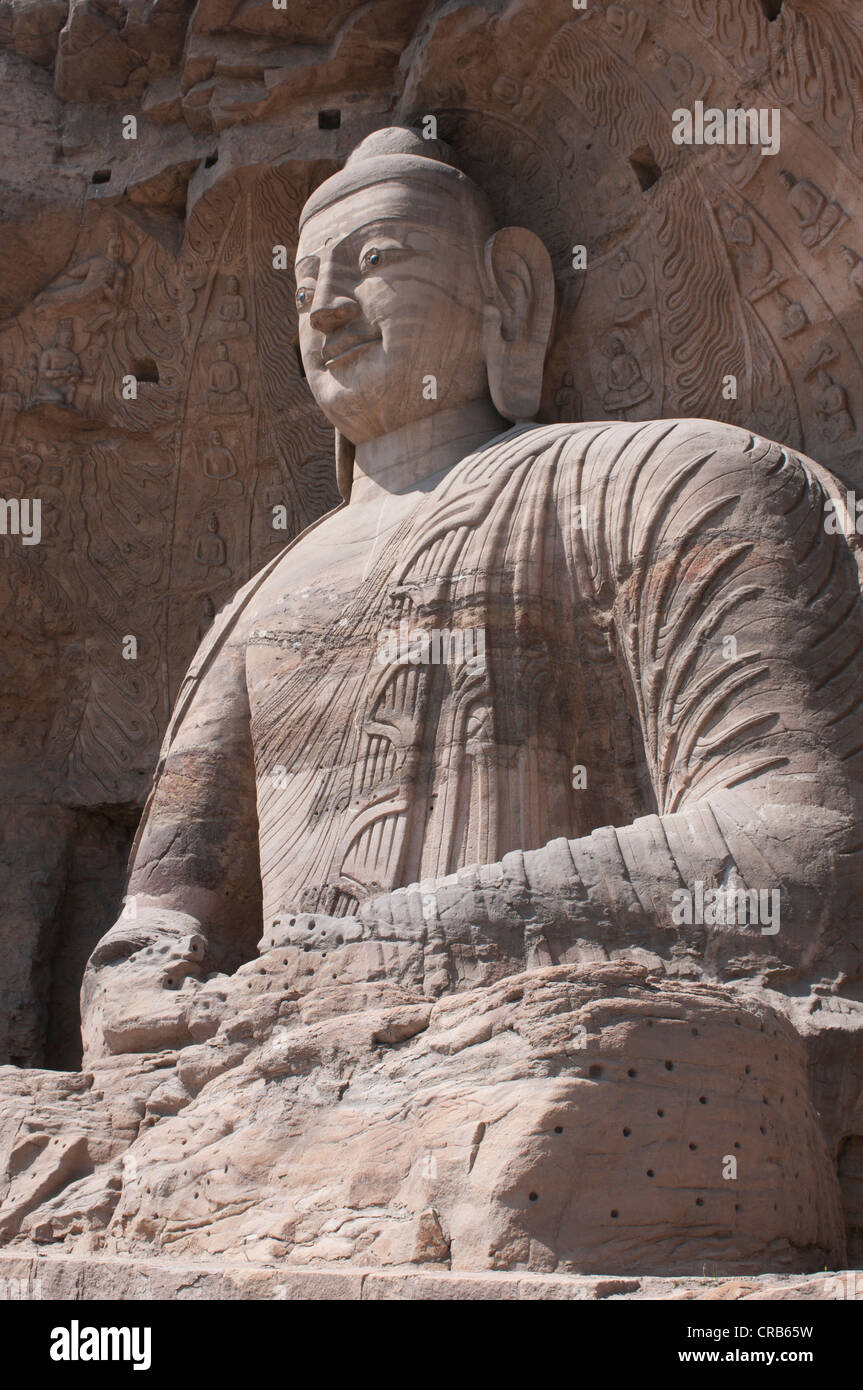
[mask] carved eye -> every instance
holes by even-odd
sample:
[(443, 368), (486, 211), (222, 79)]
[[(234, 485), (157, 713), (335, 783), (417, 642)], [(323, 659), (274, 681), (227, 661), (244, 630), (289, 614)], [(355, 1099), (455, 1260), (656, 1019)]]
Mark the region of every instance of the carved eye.
[(360, 263), (360, 271), (365, 272), (378, 266), (382, 260), (382, 253), (378, 248), (372, 247), (363, 254)]
[(310, 291), (305, 288), (298, 288), (296, 295), (296, 301), (298, 308), (302, 308), (311, 302), (312, 295)]

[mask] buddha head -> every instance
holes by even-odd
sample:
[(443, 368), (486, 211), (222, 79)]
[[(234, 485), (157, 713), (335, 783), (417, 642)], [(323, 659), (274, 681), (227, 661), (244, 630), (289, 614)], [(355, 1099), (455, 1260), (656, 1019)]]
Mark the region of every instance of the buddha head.
[(335, 427), (339, 482), (344, 497), (349, 494), (354, 448), (433, 414), (487, 398), (510, 421), (532, 420), (539, 406), (543, 366), (554, 315), (554, 282), (549, 254), (537, 236), (522, 227), (497, 228), (485, 195), (455, 164), (447, 146), (399, 126), (372, 134), (359, 145), (343, 168), (312, 193), (301, 214), (296, 274), (300, 350), (308, 383), (323, 412)]

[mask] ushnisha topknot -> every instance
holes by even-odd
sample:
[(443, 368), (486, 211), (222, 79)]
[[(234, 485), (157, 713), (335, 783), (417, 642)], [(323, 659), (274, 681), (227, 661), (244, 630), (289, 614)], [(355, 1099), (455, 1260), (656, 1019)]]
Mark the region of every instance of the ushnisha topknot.
[(350, 155), (343, 169), (330, 177), (313, 192), (301, 212), (300, 227), (312, 216), (347, 195), (375, 184), (394, 180), (425, 183), (471, 203), (486, 235), (494, 230), (496, 224), (486, 196), (476, 183), (458, 167), (454, 152), (444, 141), (426, 139), (410, 127), (388, 127), (367, 136)]

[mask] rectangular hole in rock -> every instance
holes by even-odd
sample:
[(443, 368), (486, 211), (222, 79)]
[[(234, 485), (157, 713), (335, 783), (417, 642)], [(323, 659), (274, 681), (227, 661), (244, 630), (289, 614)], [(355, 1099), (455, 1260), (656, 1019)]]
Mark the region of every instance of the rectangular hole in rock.
[(143, 358), (132, 361), (131, 370), (138, 383), (158, 384), (160, 378), (157, 364), (153, 358)]
[(661, 176), (661, 170), (648, 144), (639, 147), (630, 154), (629, 161), (632, 168), (638, 179), (642, 192), (646, 192), (655, 185)]

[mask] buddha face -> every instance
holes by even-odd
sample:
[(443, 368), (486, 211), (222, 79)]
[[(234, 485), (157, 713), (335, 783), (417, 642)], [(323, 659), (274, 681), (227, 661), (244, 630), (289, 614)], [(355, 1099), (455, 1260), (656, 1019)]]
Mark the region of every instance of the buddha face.
[(296, 273), (300, 347), (309, 386), (328, 419), (352, 443), (361, 444), (433, 414), (486, 396), (488, 389), (483, 344), (484, 297), (480, 277), (481, 240), (461, 199), (434, 188), (395, 180), (351, 193), (312, 215), (302, 228), (297, 254)]

